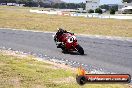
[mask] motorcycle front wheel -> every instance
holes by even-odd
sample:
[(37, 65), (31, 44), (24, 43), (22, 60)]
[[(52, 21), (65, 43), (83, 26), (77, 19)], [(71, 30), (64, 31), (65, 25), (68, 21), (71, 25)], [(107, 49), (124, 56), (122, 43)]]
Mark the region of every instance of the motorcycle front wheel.
[(79, 45), (77, 45), (76, 48), (79, 54), (84, 55), (84, 51), (82, 47)]

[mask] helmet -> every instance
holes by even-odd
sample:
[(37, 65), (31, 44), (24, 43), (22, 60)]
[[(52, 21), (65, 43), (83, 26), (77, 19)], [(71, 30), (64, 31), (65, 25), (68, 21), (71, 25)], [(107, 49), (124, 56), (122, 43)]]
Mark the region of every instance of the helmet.
[(57, 28), (58, 32), (63, 32), (66, 31), (61, 28)]

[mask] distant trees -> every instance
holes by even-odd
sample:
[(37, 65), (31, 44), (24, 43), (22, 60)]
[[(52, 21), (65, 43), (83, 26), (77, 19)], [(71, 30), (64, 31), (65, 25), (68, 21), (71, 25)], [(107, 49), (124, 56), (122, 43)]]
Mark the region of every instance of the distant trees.
[(53, 8), (66, 9), (74, 9), (81, 8), (85, 9), (85, 3), (51, 3), (53, 2), (49, 3), (45, 2), (45, 0), (0, 0), (0, 3), (21, 3), (26, 5), (24, 6), (28, 6), (32, 7), (30, 6), (35, 7), (39, 6), (42, 7), (48, 7)]
[(101, 5), (100, 8), (103, 9), (109, 10), (109, 5), (103, 4), (105, 5)]
[(132, 2), (132, 0), (123, 0), (123, 2), (127, 2), (128, 3)]
[[(25, 6), (28, 6), (28, 7), (38, 7), (39, 6), (39, 4), (35, 2), (32, 1), (26, 2), (24, 4), (25, 4)], [(23, 2), (22, 3), (23, 3)]]
[(118, 5), (116, 5), (116, 4), (111, 6), (107, 5), (103, 4), (105, 5), (101, 5), (100, 8), (103, 9), (109, 10), (113, 8), (115, 11), (118, 11)]
[(94, 10), (91, 9), (87, 12), (90, 13), (94, 13)]
[(111, 8), (110, 10), (110, 14), (115, 14), (115, 9)]
[(0, 0), (0, 3), (23, 3), (34, 2), (32, 0)]
[(100, 8), (96, 8), (98, 9), (95, 9), (95, 13), (97, 13), (102, 14), (102, 10)]
[(85, 9), (85, 3), (56, 3), (50, 6), (54, 8), (65, 9), (74, 9), (81, 8)]
[(6, 3), (11, 2), (12, 3), (16, 2), (16, 0), (0, 0), (0, 3)]

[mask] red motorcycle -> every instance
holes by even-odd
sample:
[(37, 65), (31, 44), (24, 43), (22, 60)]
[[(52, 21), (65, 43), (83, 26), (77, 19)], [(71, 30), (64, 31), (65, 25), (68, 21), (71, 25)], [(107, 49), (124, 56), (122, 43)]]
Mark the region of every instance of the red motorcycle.
[(81, 55), (85, 54), (84, 53), (84, 50), (83, 49), (78, 43), (75, 35), (72, 33), (66, 32), (68, 33), (64, 33), (58, 36), (56, 34), (54, 37), (55, 43), (56, 41), (57, 48), (61, 48), (62, 50), (67, 52), (76, 51)]

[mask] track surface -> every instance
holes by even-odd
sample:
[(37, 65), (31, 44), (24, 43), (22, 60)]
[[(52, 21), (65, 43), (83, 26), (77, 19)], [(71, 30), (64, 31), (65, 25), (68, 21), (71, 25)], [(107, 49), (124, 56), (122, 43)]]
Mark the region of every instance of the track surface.
[(14, 50), (18, 50), (26, 52), (43, 53), (46, 55), (53, 57), (62, 58), (72, 61), (80, 62), (89, 66), (94, 66), (96, 67), (105, 69), (109, 71), (121, 73), (128, 73), (132, 75), (132, 42), (128, 41), (113, 40), (105, 39), (92, 38), (81, 36), (77, 36), (79, 44), (83, 47), (85, 51), (85, 55), (81, 56), (74, 53), (66, 54), (62, 53), (61, 49), (57, 49), (52, 37), (53, 34), (51, 33), (32, 32), (27, 31), (23, 31), (9, 30), (1, 29), (0, 32), (0, 47), (4, 47), (11, 48)]

